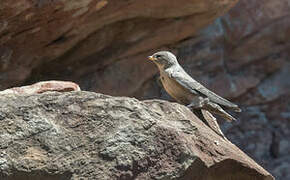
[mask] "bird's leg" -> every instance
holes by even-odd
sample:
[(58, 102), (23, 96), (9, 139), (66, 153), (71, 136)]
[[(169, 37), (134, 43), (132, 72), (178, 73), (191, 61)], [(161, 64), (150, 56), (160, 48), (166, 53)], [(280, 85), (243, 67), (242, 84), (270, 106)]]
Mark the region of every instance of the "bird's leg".
[(186, 106), (189, 108), (198, 109), (202, 109), (205, 105), (209, 103), (209, 99), (208, 98), (204, 98), (199, 96), (197, 96), (193, 99), (192, 99), (191, 103)]
[(205, 98), (198, 96), (194, 98), (189, 105), (187, 105), (188, 108), (197, 109), (204, 109), (216, 114), (217, 114), (222, 117), (229, 121), (235, 120), (236, 119), (222, 109), (219, 105), (212, 102), (210, 102), (208, 98)]

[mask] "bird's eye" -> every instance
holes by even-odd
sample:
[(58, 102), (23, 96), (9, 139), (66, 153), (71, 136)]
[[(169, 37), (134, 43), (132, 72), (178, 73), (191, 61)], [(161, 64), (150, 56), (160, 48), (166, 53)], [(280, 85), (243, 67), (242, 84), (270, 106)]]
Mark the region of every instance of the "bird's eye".
[(162, 56), (160, 55), (156, 55), (156, 58), (160, 58)]

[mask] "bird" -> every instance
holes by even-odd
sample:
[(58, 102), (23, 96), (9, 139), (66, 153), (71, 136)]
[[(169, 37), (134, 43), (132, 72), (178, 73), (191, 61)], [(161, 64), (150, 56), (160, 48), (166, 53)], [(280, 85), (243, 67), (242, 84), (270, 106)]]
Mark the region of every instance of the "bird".
[(185, 105), (190, 108), (196, 110), (206, 110), (212, 113), (220, 116), (226, 120), (232, 122), (230, 121), (237, 120), (223, 109), (224, 108), (232, 110), (236, 112), (241, 112), (241, 110), (237, 105), (218, 95), (211, 91), (191, 77), (180, 65), (175, 55), (168, 51), (159, 51), (148, 57), (149, 60), (154, 62), (157, 66), (159, 70), (160, 74), (160, 79), (163, 86), (167, 93), (179, 103)]

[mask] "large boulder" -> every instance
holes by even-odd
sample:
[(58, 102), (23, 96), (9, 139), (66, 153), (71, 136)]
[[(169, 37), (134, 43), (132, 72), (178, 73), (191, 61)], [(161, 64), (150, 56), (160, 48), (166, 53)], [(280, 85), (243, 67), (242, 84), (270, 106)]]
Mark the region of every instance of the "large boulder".
[(3, 94), (0, 98), (0, 176), (1, 180), (45, 179), (122, 179), (126, 180), (135, 179), (159, 179), (224, 180), (228, 179), (243, 180), (247, 179), (264, 180), (274, 180), (271, 175), (234, 145), (216, 134), (199, 120), (189, 109), (176, 103), (158, 100), (139, 101), (133, 98), (108, 96), (91, 92), (78, 91), (61, 93), (57, 92), (46, 92), (41, 94), (27, 95)]

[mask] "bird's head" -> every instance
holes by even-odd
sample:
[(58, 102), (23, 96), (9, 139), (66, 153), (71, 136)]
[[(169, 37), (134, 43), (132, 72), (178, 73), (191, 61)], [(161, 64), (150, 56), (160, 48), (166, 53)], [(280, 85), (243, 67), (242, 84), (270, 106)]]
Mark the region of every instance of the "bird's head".
[(160, 68), (161, 68), (165, 69), (174, 65), (178, 64), (177, 60), (174, 54), (168, 51), (160, 51), (156, 53), (155, 53), (151, 56), (148, 57), (148, 59), (152, 61)]

